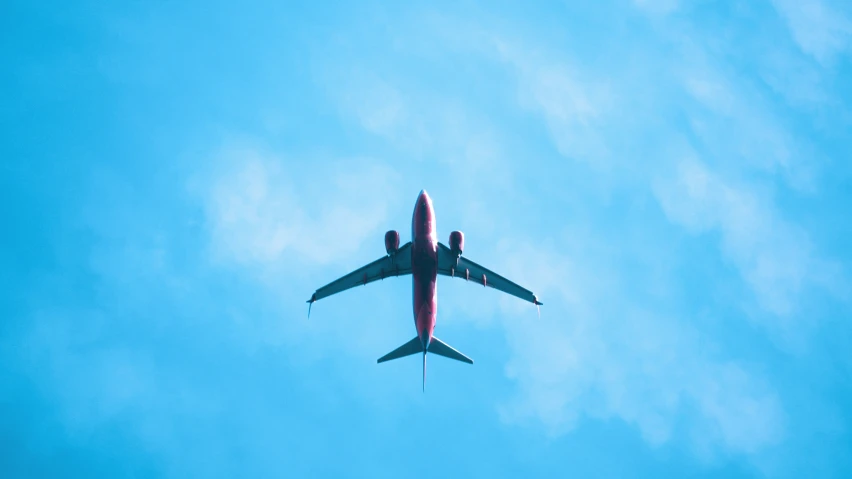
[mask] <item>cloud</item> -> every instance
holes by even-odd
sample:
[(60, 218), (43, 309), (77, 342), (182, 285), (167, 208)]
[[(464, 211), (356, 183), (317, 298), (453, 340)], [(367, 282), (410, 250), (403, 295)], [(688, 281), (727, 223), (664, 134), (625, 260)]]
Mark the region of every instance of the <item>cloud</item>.
[[(841, 276), (837, 265), (821, 258), (806, 231), (781, 213), (765, 190), (772, 188), (777, 175), (795, 190), (815, 195), (821, 165), (813, 147), (791, 128), (751, 82), (716, 59), (719, 47), (698, 35), (681, 39), (682, 33), (660, 32), (665, 40), (679, 40), (669, 56), (660, 55), (645, 60), (660, 73), (652, 79), (634, 75), (630, 70), (613, 74), (552, 54), (546, 54), (534, 45), (503, 40), (494, 43), (517, 77), (519, 95), (532, 100), (560, 153), (574, 159), (588, 159), (617, 168), (583, 171), (590, 181), (630, 188), (639, 196), (650, 190), (670, 220), (694, 231), (722, 230), (721, 255), (735, 263), (762, 308), (771, 315), (765, 321), (780, 324), (778, 331), (795, 336), (791, 322), (810, 287), (837, 293)], [(647, 122), (625, 121), (624, 115), (616, 112), (628, 112), (631, 117), (648, 118)], [(703, 162), (684, 163), (681, 159), (684, 151)], [(739, 178), (737, 185), (728, 185), (722, 178)], [(631, 92), (642, 92), (641, 101)], [(672, 168), (681, 173), (673, 179)]]
[(735, 264), (754, 293), (760, 306), (772, 314), (771, 322), (788, 334), (794, 334), (794, 325), (778, 321), (779, 316), (796, 322), (798, 305), (807, 288), (814, 286), (826, 287), (839, 280), (837, 266), (818, 258), (814, 251), (814, 247), (805, 231), (782, 218), (772, 205), (770, 199), (748, 186), (735, 184), (725, 180), (695, 158), (686, 158), (677, 163), (671, 175), (661, 176), (655, 181), (654, 192), (669, 219), (696, 234), (716, 230), (721, 232), (721, 248), (724, 255)]
[[(555, 436), (571, 431), (581, 417), (618, 418), (634, 425), (650, 444), (658, 445), (685, 438), (700, 455), (724, 453), (756, 455), (783, 441), (788, 434), (788, 414), (777, 386), (759, 367), (731, 355), (723, 338), (704, 330), (694, 319), (699, 314), (719, 314), (717, 321), (739, 323), (755, 316), (773, 339), (807, 342), (812, 321), (800, 314), (816, 292), (836, 292), (832, 283), (842, 278), (836, 264), (822, 258), (808, 231), (780, 209), (770, 193), (778, 177), (798, 192), (815, 195), (820, 165), (806, 138), (792, 129), (760, 88), (719, 59), (722, 46), (698, 35), (685, 39), (683, 25), (658, 34), (669, 48), (664, 55), (640, 56), (644, 68), (656, 72), (650, 76), (617, 62), (609, 70), (545, 51), (538, 42), (513, 40), (509, 35), (485, 34), (497, 58), (516, 81), (520, 107), (537, 113), (560, 155), (594, 167), (580, 170), (574, 162), (548, 164), (555, 182), (575, 174), (586, 175), (584, 181), (560, 197), (562, 208), (555, 208), (554, 223), (568, 229), (565, 235), (533, 239), (515, 232), (489, 266), (534, 289), (545, 301), (542, 320), (534, 325), (516, 321), (522, 307), (509, 299), (500, 299), (502, 311), (513, 318), (503, 323), (511, 354), (506, 374), (517, 384), (517, 395), (500, 407), (502, 418), (511, 423), (539, 423)], [(719, 232), (719, 256), (736, 266), (747, 301), (733, 313), (700, 312), (677, 306), (682, 299), (676, 270), (659, 263), (672, 254), (663, 237), (677, 235), (679, 227), (695, 235)], [(609, 189), (602, 196), (629, 197), (631, 201), (603, 205), (588, 197), (575, 203), (569, 200), (597, 182)], [(641, 223), (657, 241), (635, 249), (631, 243), (639, 233), (630, 219)], [(617, 54), (628, 59), (635, 51), (628, 45)], [(641, 274), (631, 273), (630, 261), (639, 261)], [(610, 224), (618, 234), (594, 233)], [(730, 282), (724, 275), (706, 281)], [(663, 221), (653, 222), (655, 207)], [(625, 249), (637, 255), (628, 259)]]
[[(282, 29), (277, 19), (265, 27), (286, 37), (270, 44), (266, 30), (225, 42), (226, 57), (200, 58), (191, 50), (226, 18), (255, 26), (254, 12), (243, 10), (190, 18), (178, 57), (199, 58), (198, 68), (175, 69), (173, 86), (213, 77), (186, 102), (186, 88), (149, 91), (159, 80), (105, 93), (134, 118), (96, 107), (97, 118), (120, 118), (109, 137), (66, 134), (75, 108), (68, 109), (39, 136), (75, 140), (39, 143), (35, 156), (68, 158), (70, 179), (115, 156), (126, 181), (93, 187), (32, 172), (9, 180), (38, 201), (19, 201), (28, 257), (7, 293), (19, 319), (3, 327), (2, 356), (10, 368), (8, 422), (16, 451), (62, 467), (79, 460), (145, 463), (163, 475), (250, 475), (315, 468), (328, 451), (350, 451), (350, 460), (327, 462), (389, 472), (388, 457), (406, 457), (406, 448), (385, 439), (419, 421), (425, 432), (460, 414), (497, 446), (508, 435), (488, 412), (495, 403), (505, 424), (529, 426), (527, 450), (541, 449), (541, 436), (589, 432), (582, 423), (622, 422), (661, 454), (631, 442), (629, 452), (646, 466), (696, 472), (678, 449), (689, 446), (701, 455), (732, 454), (731, 469), (748, 472), (756, 455), (795, 455), (792, 471), (848, 450), (842, 380), (848, 376), (846, 307), (830, 309), (832, 324), (810, 337), (805, 324), (829, 322), (812, 312), (842, 274), (822, 244), (842, 237), (843, 176), (822, 169), (818, 140), (808, 136), (813, 116), (793, 116), (787, 106), (837, 101), (825, 65), (848, 52), (847, 16), (836, 7), (800, 13), (801, 4), (783, 3), (797, 44), (753, 39), (775, 23), (738, 22), (746, 8), (683, 8), (675, 15), (638, 15), (612, 2), (599, 10), (573, 5), (557, 14), (527, 6), (476, 10), (468, 23), (419, 22), (429, 8), (361, 10), (358, 19), (305, 10), (310, 21)], [(440, 205), (441, 228), (466, 230), (470, 257), (536, 291), (545, 302), (540, 320), (531, 305), (478, 288), (458, 288), (479, 327), (500, 326), (481, 346), (505, 344), (505, 379), (489, 373), (490, 364), (448, 372), (477, 376), (477, 394), (422, 395), (404, 362), (373, 369), (375, 358), (410, 338), (410, 281), (371, 286), (321, 304), (305, 322), (305, 301), (313, 288), (381, 255), (385, 227), (407, 228), (413, 194), (425, 185)], [(271, 142), (231, 142), (188, 165), (167, 155), (192, 137), (207, 145), (218, 141), (210, 122), (245, 131), (264, 127), (253, 111), (282, 106)], [(623, 439), (619, 426), (603, 434), (558, 440), (536, 468), (560, 467), (583, 454), (563, 448), (574, 439), (595, 448)], [(775, 330), (813, 342), (809, 358), (787, 354), (765, 336)], [(842, 121), (828, 111), (826, 134), (835, 149), (844, 146)], [(529, 456), (515, 448), (494, 467), (527, 468)], [(190, 203), (172, 174), (196, 169)], [(637, 7), (666, 14), (681, 2), (636, 0)], [(452, 463), (463, 437), (454, 437), (435, 457)], [(179, 116), (164, 117), (149, 98), (170, 98)], [(333, 434), (342, 430), (375, 435), (353, 450), (350, 436)], [(351, 45), (351, 51), (323, 56), (321, 44)], [(319, 67), (324, 86), (304, 74), (307, 64)], [(96, 208), (77, 216), (81, 191)], [(456, 393), (471, 383), (449, 380), (443, 384)], [(140, 124), (150, 126), (146, 141), (136, 144)], [(834, 193), (824, 193), (828, 173), (837, 179)], [(721, 284), (731, 296), (712, 297)], [(442, 316), (455, 307), (442, 299)], [(836, 446), (821, 452), (827, 436)]]
[(763, 64), (758, 65), (761, 71), (761, 75), (765, 82), (791, 106), (806, 111), (811, 111), (819, 107), (830, 106), (838, 101), (829, 91), (829, 79), (823, 73), (822, 68), (796, 52), (780, 49), (766, 53), (763, 59)]
[(545, 57), (529, 53), (529, 49), (495, 37), (495, 46), (502, 60), (509, 64), (518, 75), (518, 94), (521, 105), (541, 114), (560, 153), (569, 158), (595, 163), (605, 162), (608, 156), (606, 143), (600, 132), (601, 127), (613, 101), (608, 84), (599, 77), (588, 78), (588, 73), (562, 62), (555, 62)]
[(257, 265), (278, 261), (287, 256), (294, 256), (302, 260), (323, 264), (337, 261), (357, 250), (370, 234), (377, 237), (388, 216), (388, 199), (397, 196), (398, 174), (391, 168), (371, 161), (355, 159), (335, 162), (315, 168), (295, 166), (294, 162), (284, 162), (273, 154), (251, 147), (236, 147), (223, 150), (209, 186), (201, 194), (205, 196), (204, 207), (211, 232), (214, 257), (247, 265)]
[(633, 0), (633, 2), (638, 8), (657, 14), (667, 14), (676, 10), (679, 5), (679, 0)]
[[(524, 166), (512, 154), (509, 144), (513, 134), (485, 111), (464, 97), (409, 78), (389, 78), (368, 62), (356, 65), (340, 62), (320, 69), (324, 83), (329, 85), (328, 94), (336, 100), (342, 119), (358, 128), (369, 137), (371, 143), (378, 139), (381, 145), (374, 156), (390, 164), (403, 163), (406, 173), (402, 179), (404, 195), (398, 198), (407, 206), (412, 194), (425, 187), (440, 204), (454, 207), (440, 209), (441, 225), (447, 225), (458, 215), (459, 225), (483, 237), (499, 233), (499, 222), (485, 213), (499, 202), (511, 198), (518, 188), (517, 170)], [(390, 203), (398, 199), (389, 196), (386, 201)], [(343, 75), (347, 80), (336, 81)]]
[[(322, 71), (343, 118), (385, 153), (427, 160), (432, 176), (453, 200), (460, 226), (482, 238), (505, 237), (489, 261), (484, 241), (473, 256), (539, 293), (546, 303), (541, 320), (534, 325), (516, 320), (522, 306), (505, 297), (499, 300), (506, 337), (511, 352), (506, 372), (517, 387), (512, 398), (500, 404), (500, 414), (507, 423), (541, 425), (554, 436), (572, 430), (581, 417), (616, 418), (634, 426), (649, 444), (660, 445), (684, 439), (702, 456), (723, 453), (756, 455), (788, 437), (788, 414), (780, 391), (762, 369), (726, 350), (724, 337), (703, 329), (697, 315), (721, 315), (713, 321), (739, 323), (748, 315), (698, 311), (683, 307), (678, 273), (671, 264), (669, 238), (683, 230), (696, 236), (719, 232), (719, 256), (735, 265), (768, 328), (793, 337), (803, 330), (798, 313), (812, 288), (823, 288), (834, 275), (834, 265), (821, 259), (807, 231), (781, 212), (768, 192), (777, 175), (800, 191), (816, 184), (817, 176), (808, 177), (807, 145), (762, 97), (759, 89), (719, 60), (707, 38), (685, 41), (682, 28), (658, 33), (669, 55), (641, 56), (639, 62), (612, 64), (612, 71), (535, 47), (540, 44), (477, 30), (471, 37), (479, 46), (442, 46), (473, 51), (502, 68), (511, 81), (521, 113), (536, 112), (558, 154), (538, 162), (542, 187), (565, 189), (564, 178), (578, 172), (586, 175), (555, 200), (552, 228), (566, 228), (563, 236), (510, 231), (494, 213), (523, 215), (524, 192), (511, 181), (523, 167), (506, 160), (513, 123), (489, 116), (484, 109), (449, 92), (430, 89), (416, 79), (390, 75), (368, 61), (351, 68), (356, 73), (338, 83), (339, 70), (330, 66)], [(280, 179), (299, 175), (279, 173), (262, 161), (263, 167), (241, 167), (224, 176), (224, 184), (239, 191), (237, 202), (214, 200), (209, 211), (236, 244), (253, 245), (238, 232), (253, 231), (252, 237), (276, 238), (277, 224), (300, 225), (303, 232), (323, 222), (298, 216), (299, 208), (266, 208), (263, 204), (293, 205), (294, 197), (247, 185), (276, 184), (275, 192), (298, 188)], [(265, 258), (279, 258), (285, 250), (312, 257), (308, 247), (282, 240), (254, 248)], [(485, 318), (499, 310), (471, 303), (460, 307), (479, 311), (474, 320), (481, 326), (495, 323)], [(605, 200), (587, 197), (589, 183), (601, 183)], [(228, 202), (239, 205), (241, 221), (228, 222)], [(640, 249), (631, 243), (647, 229), (653, 240)], [(213, 198), (234, 198), (226, 187)], [(293, 233), (280, 236), (296, 242), (301, 235)], [(636, 53), (629, 44), (619, 55)], [(504, 184), (512, 190), (493, 195)], [(706, 281), (730, 281), (726, 275)], [(687, 162), (682, 151), (694, 152)]]
[[(307, 313), (306, 300), (315, 289), (384, 255), (383, 235), (386, 229), (397, 228), (405, 236), (408, 225), (391, 223), (399, 210), (409, 212), (409, 196), (403, 196), (402, 177), (393, 167), (367, 158), (313, 158), (302, 163), (286, 159), (259, 144), (259, 140), (231, 141), (212, 155), (214, 159), (190, 181), (190, 189), (202, 208), (208, 248), (203, 255), (214, 267), (236, 272), (245, 279), (262, 306), (260, 315), (255, 309), (261, 306), (240, 302), (227, 306), (223, 313), (228, 327), (245, 348), (252, 350), (265, 346), (286, 347), (312, 362), (342, 352), (359, 357), (373, 357), (403, 336), (406, 323), (395, 322), (390, 326), (376, 318), (388, 316), (398, 300), (370, 303), (383, 290), (403, 287), (402, 280), (371, 285), (368, 291), (349, 291), (313, 307), (312, 319), (330, 314), (334, 321), (302, 321)], [(354, 330), (340, 327), (340, 318), (350, 315), (353, 304), (369, 304), (373, 315)], [(282, 321), (281, 317), (297, 317), (299, 321)]]
[(684, 91), (696, 104), (692, 104), (686, 99), (682, 99), (687, 111), (690, 130), (696, 140), (694, 148), (700, 148), (702, 155), (730, 171), (749, 173), (753, 172), (779, 174), (792, 187), (802, 191), (813, 191), (819, 171), (818, 160), (812, 149), (787, 127), (768, 102), (761, 100), (760, 92), (732, 74), (709, 62), (703, 52), (699, 51), (689, 55), (691, 59), (687, 65), (679, 68), (677, 79)]
[(796, 42), (803, 52), (814, 57), (818, 61), (823, 64), (827, 64), (840, 54), (847, 52), (852, 41), (852, 23), (844, 13), (832, 7), (826, 2), (819, 0), (773, 0), (774, 5), (787, 22)]
[[(327, 73), (335, 77), (326, 80), (335, 87), (329, 89), (338, 97), (339, 106), (347, 113), (353, 115), (366, 130), (372, 133), (388, 137), (394, 136), (400, 133), (399, 129), (405, 124), (414, 120), (410, 107), (406, 105), (400, 91), (391, 84), (373, 72), (355, 67), (349, 70), (344, 77), (342, 88), (340, 75)], [(416, 141), (409, 130), (405, 132), (410, 140)]]
[(541, 422), (550, 434), (561, 435), (573, 429), (582, 415), (600, 419), (617, 418), (635, 426), (647, 443), (658, 446), (675, 439), (687, 440), (698, 453), (711, 456), (717, 453), (754, 453), (779, 442), (786, 435), (784, 410), (776, 392), (761, 375), (742, 364), (714, 353), (715, 348), (688, 319), (662, 311), (648, 295), (627, 290), (630, 284), (604, 251), (591, 251), (584, 246), (607, 241), (599, 237), (581, 237), (577, 231), (569, 232), (574, 241), (560, 242), (561, 250), (524, 243), (512, 246), (513, 255), (504, 267), (510, 277), (543, 286), (540, 295), (547, 299), (540, 321), (522, 323), (513, 318), (503, 322), (512, 354), (506, 374), (518, 384), (517, 396), (500, 406), (501, 417), (509, 423)]
[(369, 64), (349, 65), (343, 64), (330, 65), (322, 70), (323, 83), (328, 84), (329, 95), (336, 99), (343, 118), (354, 123), (369, 134), (377, 136), (411, 159), (438, 163), (443, 171), (453, 171), (454, 179), (487, 174), (492, 183), (500, 182), (500, 187), (511, 188), (511, 181), (499, 173), (510, 168), (503, 156), (503, 146), (498, 132), (486, 114), (468, 105), (465, 99), (442, 91), (429, 88), (421, 83), (388, 78), (371, 69)]

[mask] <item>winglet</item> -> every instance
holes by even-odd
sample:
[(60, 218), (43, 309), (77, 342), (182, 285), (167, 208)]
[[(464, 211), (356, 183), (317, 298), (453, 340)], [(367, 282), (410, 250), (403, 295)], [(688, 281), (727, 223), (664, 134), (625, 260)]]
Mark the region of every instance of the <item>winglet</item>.
[(308, 319), (310, 318), (310, 314), (312, 305), (316, 300), (316, 293), (314, 293), (310, 299), (306, 301), (309, 305), (308, 315)]

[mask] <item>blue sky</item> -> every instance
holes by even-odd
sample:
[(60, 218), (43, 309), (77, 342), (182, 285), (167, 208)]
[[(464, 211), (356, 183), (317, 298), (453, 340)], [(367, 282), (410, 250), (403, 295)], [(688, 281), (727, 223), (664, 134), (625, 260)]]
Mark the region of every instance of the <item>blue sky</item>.
[[(435, 477), (848, 477), (852, 470), (852, 388), (849, 221), (852, 137), (852, 9), (846, 1), (624, 1), (534, 3), (414, 2), (398, 7), (379, 2), (300, 4), (293, 2), (5, 2), (0, 17), (3, 235), (0, 305), (0, 467), (6, 477)], [(383, 255), (383, 232), (396, 228), (407, 238), (414, 200), (422, 187), (433, 197), (442, 241), (456, 228), (466, 233), (466, 255), (534, 290), (545, 303), (540, 320), (529, 304), (460, 282), (440, 281), (439, 337), (477, 360), (473, 367), (433, 357), (425, 395), (420, 390), (420, 363), (415, 357), (376, 366), (376, 359), (414, 336), (409, 279), (387, 281), (318, 302), (308, 322), (305, 301), (316, 287)]]

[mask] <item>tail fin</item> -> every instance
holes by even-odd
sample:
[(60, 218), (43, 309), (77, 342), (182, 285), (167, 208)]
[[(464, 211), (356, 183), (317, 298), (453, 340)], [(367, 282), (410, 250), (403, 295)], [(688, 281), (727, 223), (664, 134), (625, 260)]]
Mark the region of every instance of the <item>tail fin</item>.
[[(470, 364), (473, 364), (473, 360), (463, 354), (442, 341), (436, 337), (433, 336), (428, 347), (428, 352)], [(424, 360), (424, 371), (425, 369), (425, 358)]]
[(420, 337), (416, 337), (389, 353), (377, 360), (377, 363), (380, 363), (404, 357), (418, 353), (423, 353), (423, 390), (425, 393), (426, 369), (426, 354), (429, 352), (452, 359), (471, 364), (473, 364), (473, 360), (456, 350), (439, 339), (433, 336), (426, 350), (424, 350)]
[(380, 363), (400, 358), (418, 353), (423, 352), (422, 342), (418, 336), (377, 360), (377, 363)]

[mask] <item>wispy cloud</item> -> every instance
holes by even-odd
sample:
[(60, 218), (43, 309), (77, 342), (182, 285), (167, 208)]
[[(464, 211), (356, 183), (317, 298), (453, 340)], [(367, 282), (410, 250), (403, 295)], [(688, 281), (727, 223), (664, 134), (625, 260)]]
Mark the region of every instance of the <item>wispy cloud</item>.
[[(433, 5), (341, 4), (332, 9), (273, 4), (157, 6), (29, 12), (11, 20), (10, 80), (12, 101), (8, 156), (25, 158), (0, 189), (11, 214), (12, 234), (6, 234), (3, 306), (0, 427), (8, 454), (0, 454), (0, 468), (18, 475), (149, 475), (193, 476), (345, 475), (355, 469), (373, 477), (405, 471), (416, 446), (388, 439), (410, 432), (442, 438), (433, 451), (437, 462), (461, 475), (483, 475), (482, 464), (499, 474), (546, 476), (558, 471), (597, 476), (798, 474), (845, 476), (850, 460), (848, 250), (848, 170), (850, 10), (842, 1), (712, 2), (636, 0), (481, 6), (471, 3), (438, 13)], [(467, 256), (537, 292), (544, 302), (539, 319), (533, 306), (488, 289), (440, 280), (442, 337), (478, 359), (473, 369), (435, 361), (435, 388), (421, 394), (416, 359), (376, 367), (374, 359), (412, 337), (410, 278), (368, 286), (315, 305), (309, 322), (305, 302), (314, 288), (383, 255), (382, 232), (393, 227), (407, 234), (414, 196), (423, 187), (433, 194), (443, 241), (452, 228), (466, 231)], [(58, 16), (62, 35), (44, 36), (43, 20)], [(619, 461), (592, 453), (623, 446)], [(224, 132), (244, 132), (245, 139), (222, 138)]]
[[(450, 181), (466, 176), (487, 173), (492, 180), (497, 180), (497, 174), (508, 168), (501, 143), (492, 121), (482, 112), (465, 104), (465, 99), (429, 88), (421, 83), (388, 78), (370, 69), (370, 65), (352, 65), (346, 63), (330, 65), (322, 69), (320, 79), (328, 86), (329, 95), (336, 99), (343, 117), (354, 122), (362, 129), (381, 138), (407, 156), (399, 161), (436, 161), (445, 167), (450, 166), (456, 173)], [(503, 176), (500, 186), (511, 187), (511, 182)], [(346, 80), (339, 80), (342, 75)]]
[[(814, 57), (819, 63), (830, 64), (838, 55), (847, 53), (852, 43), (852, 21), (848, 18), (848, 13), (823, 0), (806, 0), (802, 1), (788, 0), (773, 0), (774, 5), (787, 22), (797, 43), (803, 52)], [(840, 7), (844, 2), (837, 2)]]
[(676, 10), (679, 5), (679, 0), (633, 0), (634, 5), (640, 8), (655, 14), (667, 14)]
[(787, 334), (798, 334), (787, 321), (779, 322), (779, 317), (795, 321), (801, 297), (807, 288), (815, 286), (830, 289), (840, 281), (838, 266), (817, 257), (806, 232), (781, 218), (771, 205), (771, 199), (760, 195), (746, 186), (729, 184), (695, 159), (683, 159), (669, 178), (661, 178), (656, 182), (655, 192), (667, 216), (673, 221), (697, 233), (718, 229), (722, 233), (721, 246), (724, 254), (734, 262), (754, 292), (760, 305), (774, 315), (770, 325), (780, 325)]
[[(589, 181), (626, 188), (639, 199), (649, 195), (676, 232), (680, 229), (697, 236), (718, 230), (720, 257), (734, 264), (749, 294), (733, 322), (748, 322), (755, 302), (765, 332), (783, 341), (807, 341), (810, 324), (799, 314), (814, 290), (836, 295), (842, 276), (837, 264), (822, 255), (806, 230), (777, 207), (772, 192), (778, 180), (804, 194), (814, 194), (821, 166), (802, 136), (791, 130), (751, 81), (719, 63), (718, 43), (683, 38), (684, 26), (660, 34), (670, 53), (645, 59), (657, 76), (640, 75), (627, 63), (623, 71), (602, 71), (547, 50), (529, 37), (519, 42), (513, 34), (478, 34), (471, 37), (487, 46), (480, 50), (505, 65), (517, 83), (518, 105), (539, 114), (557, 151), (565, 158), (594, 166), (591, 171), (566, 164), (552, 170), (589, 175)], [(771, 380), (751, 364), (732, 358), (715, 338), (690, 323), (694, 312), (675, 307), (676, 274), (663, 268), (652, 281), (635, 290), (626, 286), (636, 279), (625, 269), (615, 268), (619, 250), (634, 250), (628, 238), (637, 231), (625, 223), (622, 240), (592, 233), (607, 221), (587, 214), (597, 206), (590, 205), (573, 214), (593, 223), (584, 228), (568, 217), (557, 220), (569, 229), (565, 236), (532, 239), (515, 232), (490, 256), (500, 258), (493, 266), (551, 298), (542, 321), (534, 327), (511, 320), (504, 323), (512, 353), (507, 372), (519, 387), (516, 398), (502, 407), (503, 417), (511, 422), (534, 418), (556, 435), (571, 430), (580, 416), (617, 417), (635, 425), (652, 445), (666, 443), (684, 429), (696, 451), (756, 454), (782, 441), (787, 435), (787, 411)], [(649, 273), (656, 258), (667, 257), (666, 244), (649, 244), (637, 253)], [(517, 314), (520, 307), (509, 300), (500, 302), (505, 311)], [(589, 253), (603, 244), (613, 256)], [(647, 116), (648, 122), (629, 119)], [(707, 281), (731, 281), (726, 277)]]
[(495, 46), (501, 58), (517, 73), (518, 94), (521, 105), (539, 113), (544, 117), (549, 131), (560, 153), (569, 158), (593, 163), (605, 163), (609, 157), (606, 144), (600, 130), (605, 121), (604, 116), (609, 113), (613, 103), (612, 94), (604, 76), (591, 77), (588, 72), (563, 62), (556, 62), (539, 54), (531, 54), (526, 47), (495, 37)]
[(400, 91), (386, 80), (374, 73), (362, 68), (353, 67), (343, 76), (334, 68), (327, 81), (334, 86), (330, 92), (337, 95), (343, 111), (354, 116), (361, 125), (369, 132), (391, 138), (404, 137), (415, 144), (428, 140), (421, 136), (426, 133), (421, 131), (419, 135), (413, 134), (418, 127), (412, 127), (412, 123), (418, 120), (416, 112), (411, 110), (411, 105), (407, 104)]
[[(781, 441), (786, 435), (786, 414), (776, 391), (759, 371), (716, 350), (713, 338), (707, 338), (667, 301), (642, 288), (631, 292), (633, 277), (618, 267), (616, 251), (626, 247), (620, 240), (595, 234), (599, 222), (586, 207), (581, 217), (596, 222), (583, 228), (569, 217), (558, 220), (568, 228), (564, 235), (533, 239), (520, 232), (493, 230), (494, 237), (503, 238), (497, 246), (478, 245), (470, 254), (479, 259), (490, 257), (489, 266), (530, 287), (547, 300), (541, 322), (517, 321), (521, 305), (503, 298), (499, 306), (513, 317), (503, 322), (511, 355), (506, 372), (518, 387), (515, 397), (499, 406), (503, 419), (512, 424), (536, 422), (556, 436), (572, 430), (581, 416), (604, 418), (616, 417), (635, 426), (649, 443), (661, 446), (676, 437), (687, 440), (699, 454), (733, 453), (754, 454)], [(643, 125), (625, 121), (618, 111), (642, 114), (649, 105), (671, 107), (670, 90), (623, 80), (603, 81), (609, 76), (505, 36), (478, 32), (467, 39), (482, 43), (476, 50), (504, 67), (517, 84), (517, 106), (539, 114), (560, 156), (593, 167), (590, 174), (606, 176), (608, 184), (623, 184), (621, 167), (636, 159), (620, 155), (637, 144), (644, 168), (629, 167), (639, 174), (629, 183), (643, 194), (654, 194), (654, 180), (672, 164), (668, 148), (649, 148), (643, 144)], [(419, 95), (416, 89), (394, 86), (374, 75), (371, 81), (353, 85), (340, 104), (364, 130), (404, 149), (414, 143), (429, 152), (448, 147), (461, 151), (477, 127), (445, 128), (462, 124), (457, 119), (480, 116), (475, 109), (429, 108), (450, 103)], [(716, 130), (745, 111), (726, 84), (697, 75), (678, 76), (679, 66), (664, 80), (680, 89), (679, 97), (707, 108), (704, 119)], [(745, 275), (755, 286), (762, 302), (775, 312), (794, 307), (784, 301), (785, 293), (771, 293), (775, 281), (787, 287), (787, 293), (798, 291), (797, 277), (782, 270), (770, 280), (765, 261), (750, 262), (757, 249), (739, 250)], [(447, 178), (467, 190), (483, 190), (492, 178), (511, 177), (513, 168), (498, 160), (506, 154), (499, 141), (483, 155), (466, 158), (478, 174)], [(663, 291), (674, 289), (674, 273), (663, 270), (653, 288)], [(477, 303), (459, 308), (480, 310), (470, 317), (481, 324), (491, 324), (483, 317), (494, 311)], [(664, 255), (664, 245), (649, 245), (641, 264), (652, 264), (654, 257)], [(724, 219), (702, 219), (704, 229), (728, 224)], [(771, 151), (766, 161), (785, 163), (788, 158)], [(492, 197), (490, 212), (505, 201)], [(659, 195), (660, 204), (668, 214), (670, 205)], [(750, 131), (765, 127), (758, 117)], [(501, 125), (478, 124), (499, 132)], [(633, 98), (636, 91), (644, 92), (640, 101)], [(457, 111), (449, 122), (445, 111)], [(464, 195), (457, 207), (467, 208)], [(489, 238), (487, 231), (479, 230), (480, 238)], [(774, 170), (759, 164), (750, 168)], [(681, 217), (669, 214), (676, 225)], [(503, 213), (515, 211), (508, 204)], [(765, 211), (752, 213), (762, 219)]]
[(540, 421), (551, 434), (562, 434), (573, 429), (582, 415), (602, 419), (617, 417), (635, 426), (650, 444), (661, 445), (675, 438), (688, 441), (702, 455), (713, 455), (719, 452), (754, 453), (783, 439), (785, 432), (785, 413), (776, 392), (761, 374), (734, 360), (727, 359), (701, 331), (689, 325), (692, 318), (674, 315), (645, 292), (645, 288), (632, 283), (611, 261), (609, 251), (618, 247), (603, 238), (568, 230), (558, 247), (515, 243), (502, 245), (509, 256), (505, 266), (507, 272), (520, 281), (541, 285), (541, 296), (549, 299), (539, 322), (508, 320), (503, 323), (513, 355), (507, 367), (507, 375), (519, 385), (517, 396), (500, 407), (502, 417), (511, 423)]
[(216, 257), (251, 265), (275, 262), (287, 255), (315, 263), (334, 262), (357, 250), (369, 235), (378, 235), (388, 216), (388, 199), (396, 196), (398, 175), (392, 168), (367, 160), (354, 159), (342, 160), (316, 168), (308, 166), (296, 167), (273, 154), (255, 147), (224, 148), (217, 160), (217, 167), (207, 189), (200, 193), (205, 196), (206, 217), (211, 229), (213, 251)]
[(754, 87), (708, 62), (700, 50), (690, 55), (692, 65), (681, 69), (678, 80), (685, 93), (695, 101), (697, 105), (691, 106), (686, 102), (691, 131), (695, 136), (697, 145), (708, 159), (729, 171), (747, 174), (758, 172), (777, 174), (793, 187), (805, 191), (813, 189), (819, 173), (819, 162), (814, 153), (799, 137), (787, 127)]

